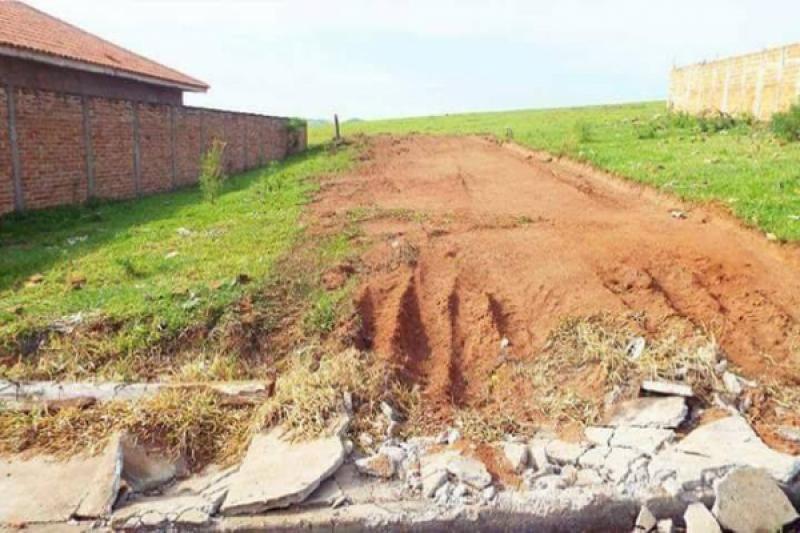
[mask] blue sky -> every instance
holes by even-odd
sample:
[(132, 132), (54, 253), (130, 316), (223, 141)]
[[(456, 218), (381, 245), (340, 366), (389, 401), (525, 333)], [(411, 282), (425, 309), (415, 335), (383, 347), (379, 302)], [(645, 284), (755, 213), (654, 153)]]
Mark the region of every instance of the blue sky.
[(275, 0), (258, 1), (124, 0), (31, 0), (30, 4), (105, 38), (208, 82), (212, 89), (206, 94), (186, 96), (188, 104), (311, 118), (330, 118), (335, 111), (345, 118), (370, 118), (665, 99), (670, 67), (800, 41), (800, 0), (631, 0), (427, 1)]

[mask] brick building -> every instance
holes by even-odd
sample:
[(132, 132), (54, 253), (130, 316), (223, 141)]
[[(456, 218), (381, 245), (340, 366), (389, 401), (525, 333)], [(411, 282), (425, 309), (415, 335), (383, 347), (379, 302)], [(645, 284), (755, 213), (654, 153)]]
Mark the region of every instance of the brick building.
[(0, 213), (82, 202), (90, 198), (123, 198), (166, 190), (196, 182), (200, 155), (215, 138), (226, 142), (225, 165), (228, 172), (239, 172), (306, 148), (305, 127), (295, 127), (288, 118), (257, 115), (183, 106), (183, 91), (206, 92), (208, 84), (120, 47), (18, 1), (0, 0)]

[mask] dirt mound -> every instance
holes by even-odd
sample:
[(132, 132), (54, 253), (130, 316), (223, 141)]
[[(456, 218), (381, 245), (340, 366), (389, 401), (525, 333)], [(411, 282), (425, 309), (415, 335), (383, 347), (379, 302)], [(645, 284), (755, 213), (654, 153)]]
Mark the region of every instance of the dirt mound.
[[(370, 139), (369, 156), (354, 172), (325, 183), (315, 211), (322, 217), (344, 216), (359, 223), (369, 245), (363, 258), (367, 273), (356, 303), (362, 322), (360, 344), (399, 364), (406, 379), (420, 386), (430, 412), (446, 416), (454, 409), (472, 408), (500, 414), (527, 413), (533, 406), (511, 381), (520, 374), (503, 368), (537, 360), (553, 332), (566, 318), (602, 314), (625, 317), (649, 338), (655, 338), (679, 324), (716, 339), (732, 363), (750, 378), (798, 387), (800, 360), (800, 255), (795, 248), (767, 242), (763, 236), (713, 209), (696, 208), (570, 162), (553, 161), (513, 147), (503, 147), (489, 139), (413, 136)], [(584, 396), (600, 394), (589, 374), (583, 376)]]

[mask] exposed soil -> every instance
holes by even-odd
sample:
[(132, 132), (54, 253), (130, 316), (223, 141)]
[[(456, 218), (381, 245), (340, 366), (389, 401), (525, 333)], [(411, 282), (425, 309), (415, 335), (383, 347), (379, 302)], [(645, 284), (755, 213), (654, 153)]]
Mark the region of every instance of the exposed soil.
[[(314, 211), (326, 227), (333, 219), (357, 221), (368, 245), (363, 257), (365, 274), (356, 303), (362, 326), (358, 342), (400, 366), (405, 379), (420, 387), (428, 415), (446, 417), (457, 409), (482, 409), (497, 416), (514, 416), (530, 409), (520, 390), (497, 381), (498, 369), (509, 363), (531, 361), (538, 356), (552, 331), (566, 318), (604, 313), (635, 319), (647, 336), (655, 336), (678, 321), (714, 336), (737, 369), (746, 377), (800, 388), (800, 254), (796, 248), (772, 242), (713, 207), (699, 208), (572, 162), (556, 160), (488, 139), (475, 137), (385, 136), (370, 139), (361, 165), (352, 173), (325, 181)], [(573, 386), (592, 396), (603, 392), (593, 385), (593, 369), (587, 369)]]

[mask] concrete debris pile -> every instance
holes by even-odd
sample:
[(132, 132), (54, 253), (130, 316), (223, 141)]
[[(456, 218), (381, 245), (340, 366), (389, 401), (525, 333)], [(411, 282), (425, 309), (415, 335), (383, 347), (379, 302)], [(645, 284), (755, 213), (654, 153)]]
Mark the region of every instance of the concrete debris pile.
[[(254, 436), (241, 464), (228, 468), (211, 467), (191, 477), (182, 458), (163, 458), (124, 435), (115, 436), (100, 455), (75, 457), (62, 463), (48, 457), (17, 457), (0, 465), (0, 525), (81, 522), (124, 530), (177, 527), (292, 529), (304, 524), (351, 526), (473, 524), (512, 529), (573, 530), (599, 526), (610, 530), (671, 531), (686, 527), (688, 531), (773, 531), (799, 521), (796, 506), (800, 497), (800, 458), (770, 449), (737, 411), (686, 431), (692, 420), (688, 391), (650, 384), (646, 390), (660, 394), (616, 403), (603, 424), (585, 428), (582, 439), (570, 442), (547, 430), (528, 436), (510, 435), (494, 447), (491, 461), (453, 427), (434, 437), (397, 438), (397, 427), (380, 439), (363, 433), (352, 444), (345, 431), (349, 420), (345, 415), (330, 433), (309, 441), (296, 442), (280, 426)], [(382, 410), (389, 423), (403, 424), (388, 404)], [(498, 468), (517, 478), (516, 484), (498, 476)]]

